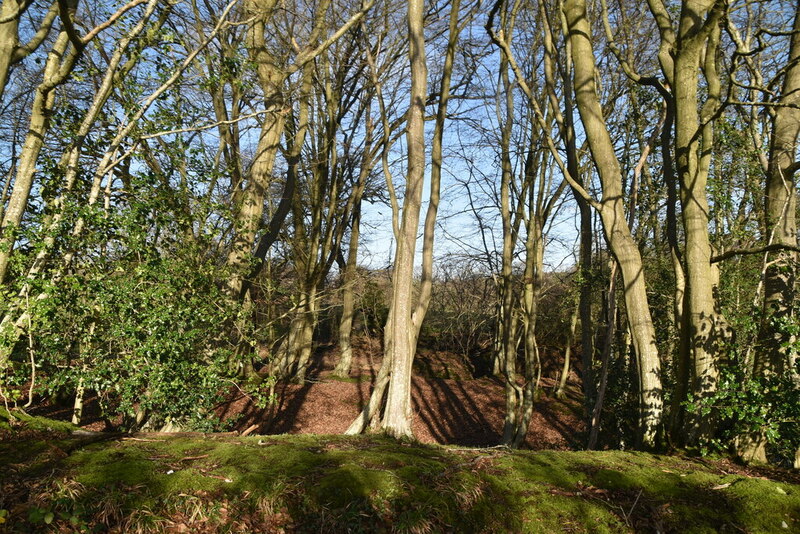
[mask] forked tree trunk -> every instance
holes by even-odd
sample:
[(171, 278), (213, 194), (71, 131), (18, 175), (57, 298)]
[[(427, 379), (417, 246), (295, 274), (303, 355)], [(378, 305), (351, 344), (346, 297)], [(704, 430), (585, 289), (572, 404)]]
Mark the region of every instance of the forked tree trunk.
[(424, 125), (425, 103), (427, 96), (427, 70), (424, 33), (424, 0), (409, 0), (408, 7), (409, 56), (411, 68), (410, 104), (406, 136), (408, 165), (401, 223), (396, 248), (392, 288), (391, 321), (385, 334), (391, 338), (391, 378), (381, 427), (386, 433), (395, 437), (412, 437), (411, 386), (412, 365), (415, 351), (411, 315), (413, 311), (413, 271), (425, 168), (425, 146)]
[[(424, 225), (421, 282), (416, 305), (412, 310), (413, 296), (413, 265), (424, 175), (425, 156), (424, 115), (427, 84), (423, 15), (424, 0), (409, 0), (408, 16), (411, 74), (411, 97), (406, 134), (408, 167), (401, 223), (398, 228), (396, 203), (393, 203), (393, 223), (397, 245), (395, 256), (392, 299), (384, 339), (384, 359), (370, 399), (360, 414), (347, 430), (349, 434), (363, 431), (370, 422), (376, 427), (376, 415), (383, 402), (384, 391), (388, 387), (383, 417), (380, 425), (384, 432), (395, 437), (413, 437), (411, 429), (411, 369), (420, 331), (430, 303), (433, 278), (433, 250), (435, 227), (440, 195), (444, 126), (450, 94), (450, 83), (460, 27), (459, 27), (460, 0), (451, 1), (448, 42), (440, 87), (431, 158), (432, 162), (429, 204)], [(388, 124), (383, 106), (384, 144), (388, 142)], [(384, 171), (391, 187), (391, 177), (387, 170), (386, 151), (384, 150)]]
[[(716, 56), (719, 44), (719, 26), (716, 22), (722, 14), (721, 6), (712, 11), (716, 0), (694, 0), (683, 3), (679, 24), (677, 52), (674, 65), (675, 133), (677, 168), (680, 185), (680, 198), (685, 238), (685, 253), (687, 297), (683, 312), (685, 316), (683, 323), (686, 327), (682, 332), (682, 348), (691, 352), (680, 356), (684, 362), (690, 362), (692, 371), (691, 390), (696, 401), (704, 401), (716, 392), (719, 373), (719, 362), (727, 348), (730, 332), (727, 322), (717, 307), (716, 292), (716, 272), (710, 262), (711, 252), (708, 229), (709, 213), (706, 191), (713, 135), (713, 116), (719, 103), (720, 89), (716, 71)], [(696, 413), (687, 421), (686, 434), (689, 445), (709, 438), (713, 432), (715, 416), (713, 412), (708, 414)], [(709, 93), (701, 114), (698, 110), (698, 70), (703, 66)]]

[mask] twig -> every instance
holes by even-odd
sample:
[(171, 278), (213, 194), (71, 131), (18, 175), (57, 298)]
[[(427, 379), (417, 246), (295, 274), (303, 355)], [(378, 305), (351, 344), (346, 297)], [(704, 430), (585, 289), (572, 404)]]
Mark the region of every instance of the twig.
[(640, 489), (639, 493), (638, 493), (636, 498), (628, 514), (625, 514), (623, 509), (623, 514), (626, 524), (626, 525), (631, 526), (629, 522), (629, 518), (630, 518), (636, 505), (637, 505), (639, 499), (644, 489)]
[(35, 367), (35, 360), (33, 347), (32, 330), (32, 322), (29, 299), (29, 293), (26, 288), (26, 294), (25, 294), (28, 322), (28, 345), (31, 367), (31, 382), (28, 394), (28, 402), (22, 407), (27, 408), (31, 406), (33, 402), (33, 393), (35, 385), (36, 374)]
[(205, 455), (193, 456), (187, 456), (180, 459), (179, 462), (196, 460), (205, 458), (209, 457), (209, 454), (203, 454)]

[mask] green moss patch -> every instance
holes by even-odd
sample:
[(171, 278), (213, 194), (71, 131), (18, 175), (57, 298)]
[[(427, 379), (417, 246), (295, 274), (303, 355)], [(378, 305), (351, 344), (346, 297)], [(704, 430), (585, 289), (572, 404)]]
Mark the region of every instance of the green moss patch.
[(800, 485), (728, 472), (711, 462), (676, 457), (624, 452), (512, 452), (500, 449), (455, 449), (397, 441), (379, 436), (256, 436), (243, 438), (227, 436), (116, 436), (92, 444), (56, 433), (54, 441), (38, 439), (23, 443), (27, 452), (21, 460), (4, 455), (0, 485), (0, 520), (9, 532), (106, 530), (156, 532), (170, 529), (209, 532), (248, 531), (348, 532), (715, 532), (721, 529), (749, 532), (791, 532), (800, 530)]

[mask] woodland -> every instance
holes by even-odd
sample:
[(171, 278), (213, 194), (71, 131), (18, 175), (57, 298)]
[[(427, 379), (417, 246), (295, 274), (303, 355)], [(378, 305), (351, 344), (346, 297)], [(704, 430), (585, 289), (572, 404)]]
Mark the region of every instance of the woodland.
[[(747, 464), (800, 469), (800, 318), (796, 284), (800, 101), (800, 2), (764, 0), (128, 0), (1, 0), (0, 32), (0, 394), (9, 431), (33, 414), (58, 412), (73, 425), (102, 420), (104, 430), (134, 434), (244, 431), (219, 408), (235, 398), (280, 417), (282, 392), (324, 379), (364, 387), (364, 398), (339, 415), (345, 435), (380, 434), (351, 443), (413, 443), (420, 408), (413, 398), (416, 375), (433, 373), (420, 354), (436, 354), (467, 373), (454, 381), (492, 380), (502, 415), (490, 446), (530, 449), (531, 421), (554, 398), (575, 414), (568, 449), (721, 454)], [(628, 528), (640, 498), (618, 507)]]

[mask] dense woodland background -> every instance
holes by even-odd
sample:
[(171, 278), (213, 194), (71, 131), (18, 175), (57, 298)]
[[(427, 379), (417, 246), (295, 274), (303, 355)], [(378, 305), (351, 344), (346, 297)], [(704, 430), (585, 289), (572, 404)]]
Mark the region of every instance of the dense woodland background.
[[(475, 373), (501, 377), (507, 394), (503, 443), (520, 446), (540, 397), (545, 354), (579, 370), (590, 446), (733, 450), (745, 460), (800, 464), (800, 320), (797, 314), (797, 139), (800, 128), (800, 2), (755, 0), (541, 1), (244, 0), (2, 1), (0, 12), (0, 163), (2, 195), (0, 205), (0, 396), (7, 407), (29, 408), (41, 402), (69, 402), (79, 423), (85, 396), (96, 396), (106, 416), (124, 429), (220, 429), (213, 407), (235, 387), (266, 405), (274, 400), (276, 383), (304, 380), (321, 347), (339, 346), (336, 375), (348, 377), (355, 335), (379, 340), (383, 358), (368, 401), (347, 432), (379, 428), (393, 436), (410, 436), (412, 360), (418, 346), (446, 349), (469, 361)], [(393, 263), (385, 269), (367, 261), (362, 248), (391, 239)], [(564, 395), (569, 366), (559, 373), (554, 395)], [(391, 213), (380, 227), (376, 212)]]

